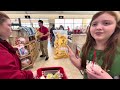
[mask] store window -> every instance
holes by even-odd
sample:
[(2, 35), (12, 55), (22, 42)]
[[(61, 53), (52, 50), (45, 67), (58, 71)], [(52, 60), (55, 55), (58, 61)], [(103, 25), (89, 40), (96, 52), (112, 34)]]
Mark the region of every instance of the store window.
[(58, 26), (63, 25), (65, 29), (68, 29), (68, 26), (71, 32), (73, 29), (74, 29), (82, 27), (82, 19), (55, 19), (55, 27), (60, 27)]
[[(18, 17), (17, 19), (13, 18), (10, 19), (12, 24), (19, 24)], [(20, 26), (14, 25), (10, 27), (15, 30), (15, 29), (19, 29), (17, 28)]]
[(38, 23), (33, 23), (33, 27), (38, 28), (39, 28), (39, 27)]
[(74, 27), (72, 22), (72, 24), (71, 24), (66, 23), (65, 25), (65, 29), (68, 29), (68, 26), (71, 32)]
[(83, 26), (82, 24), (83, 28), (87, 28), (89, 25), (91, 21), (91, 19), (83, 19)]
[(82, 28), (82, 23), (74, 23), (73, 29), (78, 29)]
[(19, 26), (11, 26), (11, 28), (15, 30), (16, 28), (17, 30)]
[(43, 25), (48, 28), (49, 28), (49, 23), (44, 23)]
[(65, 26), (65, 22), (64, 19), (55, 19), (55, 27), (58, 28), (59, 28), (60, 24), (61, 25), (64, 27)]
[(65, 23), (64, 19), (55, 19), (55, 23), (58, 24), (59, 23), (60, 24), (64, 24)]
[(78, 24), (78, 23), (82, 24), (82, 19), (74, 19), (74, 24)]
[(70, 30), (71, 31), (74, 29), (87, 28), (87, 27), (89, 24), (91, 20), (92, 19), (55, 19), (55, 27), (58, 28), (59, 28), (60, 25), (63, 25), (65, 29), (68, 29), (69, 26)]
[(31, 24), (29, 23), (22, 23), (21, 26), (24, 26), (31, 27)]
[(65, 19), (64, 22), (65, 20), (65, 24), (69, 24), (69, 23), (73, 24), (73, 19)]
[(82, 19), (74, 19), (74, 25), (73, 29), (80, 29), (82, 26)]
[(44, 23), (42, 24), (48, 28), (49, 26), (49, 20), (47, 19), (21, 19), (22, 26), (26, 26), (31, 27), (32, 26), (31, 23), (32, 23), (34, 28), (39, 28), (38, 21), (39, 20), (43, 20)]
[[(21, 18), (20, 21), (21, 19), (21, 26), (33, 27), (32, 26), (32, 24), (34, 28), (39, 28), (38, 21), (39, 20), (43, 20), (44, 24), (43, 22), (44, 27), (45, 25), (48, 29), (49, 27), (49, 19), (25, 19)], [(18, 24), (19, 24), (18, 18), (11, 18), (11, 23)], [(12, 29), (16, 29), (20, 26), (12, 26)]]
[(15, 23), (18, 24), (19, 23), (18, 19), (13, 18), (15, 19), (10, 19), (11, 21), (11, 23)]
[(90, 23), (91, 21), (91, 19), (87, 19), (87, 23)]
[(72, 30), (74, 26), (73, 25), (73, 19), (65, 19), (65, 23), (64, 28), (67, 29), (68, 29), (69, 26), (70, 32)]

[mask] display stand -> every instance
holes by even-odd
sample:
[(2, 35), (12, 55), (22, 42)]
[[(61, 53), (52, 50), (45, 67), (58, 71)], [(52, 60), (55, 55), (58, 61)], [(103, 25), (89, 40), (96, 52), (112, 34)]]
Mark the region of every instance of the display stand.
[[(27, 40), (26, 44), (24, 44), (24, 46), (28, 51), (29, 53), (27, 55), (21, 56), (18, 52), (18, 50), (16, 51), (21, 61), (21, 64), (24, 59), (28, 59), (32, 62), (28, 65), (23, 66), (22, 64), (22, 70), (25, 69), (32, 67), (33, 67), (34, 63), (37, 58), (39, 54), (40, 48), (40, 44), (36, 39), (35, 35), (32, 36), (32, 35), (26, 38), (28, 38), (28, 42)], [(15, 42), (17, 38), (22, 37), (21, 33), (20, 35), (20, 30), (18, 29), (14, 30), (13, 30), (12, 34), (8, 40), (8, 41), (13, 47), (17, 49), (16, 44)], [(24, 39), (24, 36), (23, 37)]]

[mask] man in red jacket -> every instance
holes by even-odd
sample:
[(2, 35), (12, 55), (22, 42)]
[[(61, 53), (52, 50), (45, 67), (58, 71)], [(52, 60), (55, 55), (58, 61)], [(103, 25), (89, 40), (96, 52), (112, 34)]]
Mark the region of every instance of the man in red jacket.
[(42, 33), (40, 36), (40, 48), (42, 52), (42, 55), (39, 57), (45, 57), (46, 56), (45, 60), (48, 60), (49, 59), (48, 52), (48, 37), (50, 34), (47, 27), (43, 26), (43, 21), (41, 20), (38, 21), (40, 27), (39, 30), (40, 33)]
[(0, 79), (34, 79), (32, 78), (36, 77), (37, 73), (35, 73), (37, 72), (33, 73), (30, 71), (25, 70), (21, 70), (21, 63), (19, 58), (16, 53), (16, 52), (12, 46), (6, 41), (8, 39), (12, 32), (11, 27), (11, 22), (9, 17), (5, 14), (1, 12), (0, 13)]

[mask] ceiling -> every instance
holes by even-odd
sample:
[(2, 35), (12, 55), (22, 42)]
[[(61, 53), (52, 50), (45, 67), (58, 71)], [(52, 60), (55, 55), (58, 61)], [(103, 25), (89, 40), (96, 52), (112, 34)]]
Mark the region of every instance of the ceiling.
[(7, 14), (75, 14), (88, 15), (92, 15), (96, 13), (97, 12), (99, 11), (1, 11)]

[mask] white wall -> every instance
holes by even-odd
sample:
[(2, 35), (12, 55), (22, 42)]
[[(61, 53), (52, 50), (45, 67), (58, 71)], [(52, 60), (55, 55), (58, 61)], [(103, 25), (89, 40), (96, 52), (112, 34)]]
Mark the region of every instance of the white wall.
[[(45, 12), (47, 13), (43, 12), (45, 14), (42, 14), (42, 12), (35, 14), (34, 12), (36, 11), (32, 11), (31, 14), (28, 14), (32, 17), (30, 18), (47, 18), (51, 20), (54, 19), (58, 18), (58, 16), (64, 16), (64, 18), (90, 18), (94, 15), (93, 14), (97, 13), (94, 11), (90, 11), (84, 12), (86, 11), (82, 12), (81, 11), (77, 12), (73, 12), (75, 11), (69, 12), (64, 11), (66, 12), (63, 11), (63, 15), (62, 13), (61, 15), (59, 11), (58, 14), (56, 10), (56, 13), (51, 11), (49, 11)], [(9, 13), (6, 11), (7, 12), (3, 11), (11, 18), (24, 18), (24, 17), (26, 14), (22, 12), (18, 11), (20, 12), (15, 12), (15, 10), (13, 14), (13, 12), (10, 13), (9, 11)], [(116, 11), (115, 11), (118, 15), (120, 18), (120, 12)], [(72, 13), (74, 14), (71, 14)]]
[[(58, 19), (59, 16), (64, 16), (65, 19), (91, 19), (93, 15), (92, 14), (88, 15), (78, 14), (27, 14), (29, 15), (32, 17), (30, 18), (38, 18), (36, 19), (41, 18), (43, 19), (44, 18), (49, 20), (49, 23), (55, 23), (55, 19)], [(24, 17), (26, 14), (6, 14), (11, 18), (20, 18), (24, 19), (26, 17)], [(116, 11), (115, 11), (119, 17), (120, 20), (120, 13)], [(94, 13), (93, 12), (93, 14), (94, 14)]]
[[(53, 19), (57, 19), (60, 15), (56, 14), (28, 14), (32, 17), (30, 18), (44, 18)], [(63, 16), (65, 17), (63, 18), (91, 18), (93, 16), (91, 15), (61, 15)], [(23, 17), (27, 14), (6, 14), (11, 18), (25, 18)]]

